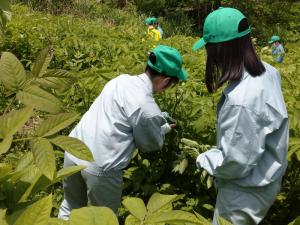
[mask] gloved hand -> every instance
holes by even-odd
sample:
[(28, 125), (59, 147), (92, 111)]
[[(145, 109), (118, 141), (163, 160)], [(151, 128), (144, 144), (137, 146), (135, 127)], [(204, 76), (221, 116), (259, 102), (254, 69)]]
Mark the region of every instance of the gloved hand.
[(162, 114), (166, 122), (167, 123), (172, 124), (176, 124), (176, 120), (171, 117), (168, 112), (162, 112)]

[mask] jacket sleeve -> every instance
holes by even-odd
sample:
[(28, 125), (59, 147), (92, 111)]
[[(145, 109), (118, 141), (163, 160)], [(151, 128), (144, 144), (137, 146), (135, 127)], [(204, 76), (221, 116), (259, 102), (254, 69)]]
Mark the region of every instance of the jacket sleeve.
[(255, 166), (265, 150), (264, 145), (266, 134), (268, 131), (266, 122), (255, 113), (242, 106), (226, 106), (221, 110), (218, 122), (218, 148), (213, 148), (199, 155), (196, 162), (197, 166), (206, 170), (211, 175), (223, 179), (238, 179), (247, 176), (251, 171), (251, 169)]
[(151, 115), (151, 114), (144, 111), (136, 112), (136, 114), (133, 118), (133, 136), (136, 147), (140, 150), (144, 152), (148, 152), (160, 150), (163, 146), (164, 138), (166, 133), (168, 133), (171, 129), (169, 125), (165, 123), (165, 119), (163, 117), (161, 113), (155, 115)]

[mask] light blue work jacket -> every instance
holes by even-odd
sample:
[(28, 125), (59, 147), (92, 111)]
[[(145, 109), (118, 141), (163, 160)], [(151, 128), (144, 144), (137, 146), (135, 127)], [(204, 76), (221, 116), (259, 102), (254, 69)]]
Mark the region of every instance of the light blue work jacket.
[(160, 150), (163, 145), (165, 134), (171, 130), (162, 113), (155, 101), (153, 97), (152, 83), (149, 77), (145, 73), (138, 76), (121, 75), (113, 79), (107, 83), (101, 93), (94, 102), (86, 113), (85, 113), (80, 121), (72, 131), (69, 136), (77, 138), (84, 142), (88, 146), (92, 153), (95, 162), (88, 162), (77, 158), (69, 153), (66, 153), (75, 164), (87, 166), (87, 171), (93, 174), (97, 174), (102, 171), (106, 171), (121, 170), (129, 164), (135, 148), (139, 149), (146, 152)]
[(282, 63), (284, 58), (285, 52), (284, 48), (283, 48), (282, 44), (277, 45), (279, 46), (274, 45), (272, 52), (273, 56), (274, 54), (276, 58), (276, 60), (278, 63)]
[(279, 72), (269, 64), (264, 63), (266, 70), (261, 76), (253, 77), (245, 70), (240, 81), (236, 81), (230, 82), (226, 89), (225, 89), (218, 107), (217, 138), (217, 147), (209, 150), (199, 155), (197, 159), (197, 166), (208, 171), (208, 173), (217, 178), (217, 183), (231, 183), (243, 187), (261, 187), (280, 180), (285, 172), (287, 165), (286, 157), (288, 148), (288, 116), (281, 88), (281, 78)]

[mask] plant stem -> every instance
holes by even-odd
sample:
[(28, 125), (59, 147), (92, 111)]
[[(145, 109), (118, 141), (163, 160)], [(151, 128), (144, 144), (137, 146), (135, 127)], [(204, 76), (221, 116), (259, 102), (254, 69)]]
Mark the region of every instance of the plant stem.
[(13, 103), (15, 99), (15, 96), (14, 96), (9, 103), (5, 109), (3, 115), (6, 114), (9, 109)]
[(25, 138), (22, 138), (13, 140), (13, 142), (17, 142), (29, 140), (33, 139), (35, 137), (29, 137)]

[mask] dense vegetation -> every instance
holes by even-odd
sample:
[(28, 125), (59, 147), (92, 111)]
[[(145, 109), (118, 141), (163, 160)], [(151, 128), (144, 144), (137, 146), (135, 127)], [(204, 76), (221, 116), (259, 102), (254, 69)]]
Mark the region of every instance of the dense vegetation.
[[(28, 6), (16, 4), (12, 6), (12, 20), (3, 26), (4, 32), (0, 42), (0, 49), (3, 53), (0, 62), (0, 110), (1, 114), (0, 121), (0, 224), (19, 224), (65, 224), (55, 219), (48, 220), (50, 214), (55, 217), (63, 196), (60, 179), (83, 168), (78, 166), (68, 170), (62, 168), (63, 150), (91, 159), (84, 144), (67, 137), (72, 125), (89, 107), (107, 81), (122, 73), (139, 74), (143, 72), (148, 52), (156, 43), (146, 37), (143, 23), (145, 16), (136, 10), (144, 12), (152, 1), (141, 1), (137, 6), (127, 1), (127, 7), (120, 9), (111, 7), (114, 2), (100, 3), (90, 1), (52, 1), (26, 1), (34, 10)], [(136, 151), (130, 165), (124, 172), (125, 185), (123, 206), (120, 210), (118, 216), (121, 225), (126, 220), (126, 224), (184, 224), (177, 221), (179, 217), (188, 224), (208, 224), (203, 217), (211, 219), (216, 195), (211, 177), (204, 171), (197, 170), (192, 151), (204, 151), (215, 143), (215, 110), (221, 91), (213, 95), (208, 94), (204, 84), (205, 51), (192, 52), (191, 47), (197, 38), (189, 36), (194, 30), (185, 31), (177, 27), (181, 24), (166, 11), (153, 13), (167, 18), (166, 28), (171, 36), (160, 42), (178, 48), (183, 55), (185, 66), (190, 74), (190, 80), (156, 97), (158, 103), (163, 111), (167, 111), (178, 121), (177, 128), (167, 137), (163, 151), (152, 153), (141, 153)], [(271, 6), (266, 5), (267, 1), (246, 6), (242, 1), (218, 1), (220, 3), (237, 5), (249, 15), (255, 31), (254, 36), (258, 51), (264, 60), (276, 66), (281, 71), (283, 90), (290, 117), (290, 131), (289, 168), (284, 178), (282, 190), (267, 217), (262, 224), (287, 224), (300, 215), (300, 106), (296, 103), (300, 100), (299, 59), (300, 47), (298, 37), (300, 26), (298, 18), (293, 14), (299, 12), (300, 4), (296, 2), (285, 3), (277, 1)], [(263, 15), (262, 21), (271, 20), (274, 10), (282, 15), (271, 22), (286, 24), (279, 33), (284, 35), (288, 52), (283, 64), (275, 64), (268, 48), (262, 45), (273, 32), (269, 22), (260, 27), (254, 16)], [(104, 217), (113, 224), (118, 224), (111, 212), (104, 208), (85, 208), (74, 212), (69, 224), (81, 224), (97, 213), (101, 221)], [(206, 10), (201, 11), (199, 18), (203, 18), (209, 10), (216, 6), (209, 3), (217, 1), (154, 1), (165, 7), (174, 4), (179, 10), (185, 8), (189, 2), (193, 12), (197, 6), (206, 6)], [(187, 26), (192, 24), (191, 20), (196, 14), (185, 14)], [(171, 32), (171, 24), (177, 24), (173, 30), (182, 32), (179, 36)], [(280, 4), (288, 4), (287, 11), (279, 10)], [(148, 203), (146, 207), (143, 201)]]

